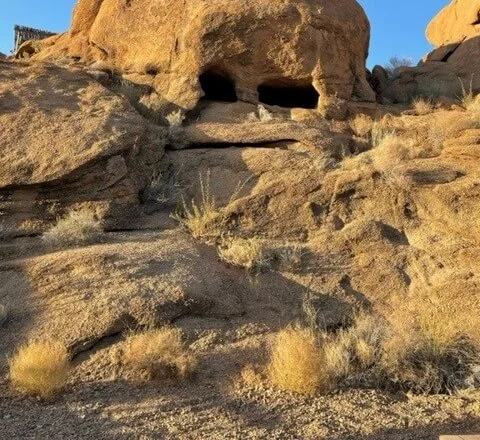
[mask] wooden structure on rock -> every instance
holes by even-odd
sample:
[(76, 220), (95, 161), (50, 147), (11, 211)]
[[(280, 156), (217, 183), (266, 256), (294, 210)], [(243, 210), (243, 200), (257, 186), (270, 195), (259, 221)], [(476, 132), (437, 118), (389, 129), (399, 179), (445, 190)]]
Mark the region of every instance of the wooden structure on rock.
[(16, 53), (19, 48), (25, 41), (32, 40), (40, 40), (55, 35), (55, 33), (23, 26), (15, 25), (14, 30), (14, 53)]

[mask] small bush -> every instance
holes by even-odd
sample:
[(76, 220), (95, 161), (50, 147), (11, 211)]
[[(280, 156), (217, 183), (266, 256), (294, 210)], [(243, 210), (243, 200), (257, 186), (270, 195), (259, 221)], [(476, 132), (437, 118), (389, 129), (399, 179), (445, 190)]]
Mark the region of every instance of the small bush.
[(79, 210), (74, 210), (70, 212), (64, 217), (59, 219), (57, 224), (43, 234), (42, 238), (45, 243), (50, 246), (69, 245), (76, 245), (93, 241), (97, 239), (103, 231), (102, 223), (96, 217), (95, 213), (91, 209), (84, 208)]
[(193, 354), (185, 348), (182, 339), (182, 333), (178, 329), (166, 327), (161, 329), (147, 331), (142, 333), (129, 336), (125, 342), (125, 348), (123, 354), (123, 359), (126, 366), (139, 373), (144, 380), (177, 380), (187, 378), (194, 370), (197, 364), (196, 360)]
[(249, 271), (254, 272), (261, 271), (269, 266), (269, 261), (266, 255), (263, 245), (259, 239), (255, 238), (246, 239), (235, 237), (229, 237), (227, 238), (223, 238), (218, 248), (218, 253), (221, 259), (228, 264), (235, 266), (246, 268)]
[(283, 390), (306, 394), (313, 394), (318, 391), (327, 391), (332, 387), (331, 378), (331, 372), (326, 368), (324, 360), (324, 355), (319, 345), (315, 333), (308, 329), (292, 327), (288, 327), (277, 334), (273, 343), (271, 350), (271, 356), (269, 364), (267, 368), (267, 375), (272, 384)]
[(416, 114), (419, 115), (426, 115), (431, 113), (434, 111), (434, 107), (433, 103), (429, 100), (426, 100), (422, 98), (418, 98), (414, 100), (413, 104), (413, 108)]
[(22, 391), (28, 394), (38, 396), (42, 398), (50, 398), (63, 387), (67, 379), (70, 369), (69, 355), (67, 350), (64, 345), (58, 342), (49, 341), (45, 342), (35, 342), (22, 346), (10, 361), (10, 379), (15, 386)]
[(391, 77), (392, 76), (394, 75), (397, 69), (404, 67), (410, 67), (414, 64), (411, 58), (404, 58), (396, 56), (392, 56), (389, 60), (385, 68)]

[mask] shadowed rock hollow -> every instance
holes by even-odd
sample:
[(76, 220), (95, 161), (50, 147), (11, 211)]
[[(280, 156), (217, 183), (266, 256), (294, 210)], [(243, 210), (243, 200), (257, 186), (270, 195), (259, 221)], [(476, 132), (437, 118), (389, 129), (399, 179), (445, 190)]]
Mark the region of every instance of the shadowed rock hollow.
[(279, 1), (262, 0), (233, 2), (228, 0), (203, 1), (191, 0), (184, 2), (173, 0), (166, 1), (138, 0), (126, 3), (118, 0), (81, 0), (76, 6), (70, 31), (45, 43), (44, 48), (35, 58), (46, 60), (55, 60), (63, 57), (80, 59), (90, 65), (101, 60), (136, 82), (153, 86), (162, 99), (185, 109), (193, 109), (201, 97), (222, 101), (244, 100), (254, 103), (262, 102), (287, 107), (321, 108), (326, 114), (335, 112), (337, 100), (373, 100), (374, 96), (366, 81), (365, 72), (365, 60), (368, 53), (370, 30), (368, 19), (359, 4), (353, 0), (327, 1), (323, 0)]

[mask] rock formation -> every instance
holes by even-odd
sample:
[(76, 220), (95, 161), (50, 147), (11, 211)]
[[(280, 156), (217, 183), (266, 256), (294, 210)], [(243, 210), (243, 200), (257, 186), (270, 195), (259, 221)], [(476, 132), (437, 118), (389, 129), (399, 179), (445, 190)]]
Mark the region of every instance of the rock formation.
[(151, 85), (165, 102), (188, 110), (194, 108), (202, 96), (221, 101), (243, 101), (293, 107), (319, 108), (326, 115), (334, 113), (345, 99), (373, 100), (374, 96), (366, 81), (365, 62), (368, 51), (370, 29), (368, 19), (356, 0), (339, 0), (334, 2), (325, 0), (286, 0), (275, 2), (268, 0), (242, 1), (219, 0), (209, 1), (188, 0), (184, 2), (169, 0), (161, 3), (150, 0), (125, 1), (113, 0), (80, 0), (76, 6), (70, 31), (49, 41), (35, 58), (41, 60), (76, 59), (86, 63), (110, 68), (137, 83)]
[(162, 129), (147, 125), (144, 119), (131, 108), (126, 100), (110, 92), (79, 69), (75, 70), (35, 64), (31, 66), (15, 63), (0, 61), (0, 170), (0, 219), (17, 226), (25, 221), (48, 218), (51, 207), (60, 202), (65, 205), (86, 202), (96, 202), (109, 209), (114, 205), (137, 205), (139, 193), (146, 185), (151, 174), (148, 170), (163, 156)]
[(380, 91), (383, 97), (390, 101), (397, 102), (406, 102), (417, 96), (423, 96), (429, 98), (444, 97), (457, 98), (465, 91), (480, 92), (480, 61), (480, 0), (454, 0), (431, 21), (426, 32), (428, 40), (437, 48), (423, 58), (418, 67), (407, 67), (399, 69), (390, 83)]
[(443, 9), (431, 22), (428, 27), (426, 32), (428, 40), (437, 47), (444, 46), (453, 43), (459, 43), (468, 38), (480, 35), (480, 0), (453, 0), (450, 4)]

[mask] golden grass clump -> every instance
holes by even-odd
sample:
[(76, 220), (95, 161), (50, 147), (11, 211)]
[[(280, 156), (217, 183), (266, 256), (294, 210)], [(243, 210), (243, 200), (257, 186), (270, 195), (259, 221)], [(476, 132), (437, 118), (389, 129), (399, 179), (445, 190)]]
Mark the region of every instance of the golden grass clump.
[(349, 124), (355, 135), (361, 138), (368, 138), (370, 135), (374, 125), (373, 119), (367, 115), (363, 114), (357, 114), (350, 122)]
[(432, 101), (426, 99), (420, 98), (416, 98), (413, 102), (413, 108), (416, 114), (421, 116), (422, 115), (426, 115), (432, 113), (434, 110), (434, 106), (432, 102)]
[(267, 374), (269, 379), (272, 384), (283, 390), (306, 394), (313, 394), (318, 391), (327, 391), (332, 387), (331, 378), (331, 372), (326, 368), (323, 351), (319, 345), (315, 333), (309, 329), (294, 327), (288, 327), (277, 334), (273, 343), (271, 350), (271, 356), (270, 361), (267, 367)]
[[(463, 317), (456, 313), (447, 305), (437, 305), (434, 296), (421, 301), (417, 301), (411, 305), (410, 310), (395, 315), (391, 321), (391, 337), (384, 341), (381, 368), (391, 382), (411, 391), (424, 394), (439, 393), (452, 393), (467, 386), (473, 376), (472, 367), (480, 364), (480, 342), (477, 331), (477, 324), (470, 314)], [(408, 315), (408, 319), (401, 318)]]
[(249, 271), (260, 271), (268, 266), (268, 261), (263, 244), (258, 238), (251, 238), (247, 239), (238, 237), (229, 237), (227, 238), (223, 238), (218, 248), (218, 253), (221, 259), (228, 264), (235, 266), (246, 268)]
[(126, 366), (139, 373), (142, 379), (147, 380), (181, 380), (186, 378), (195, 370), (197, 363), (195, 356), (185, 347), (182, 338), (182, 334), (179, 329), (168, 327), (159, 329), (146, 331), (138, 334), (133, 334), (126, 339), (123, 355), (123, 359)]
[(84, 208), (76, 210), (72, 210), (65, 216), (59, 219), (56, 225), (42, 235), (42, 239), (48, 246), (61, 246), (76, 245), (91, 242), (97, 239), (103, 233), (103, 227), (102, 223), (96, 216), (95, 212), (88, 208)]
[(422, 305), (417, 303), (412, 310), (398, 308), (402, 313), (395, 313), (389, 321), (367, 312), (358, 313), (349, 327), (339, 329), (335, 332), (327, 332), (315, 326), (308, 328), (289, 327), (278, 334), (272, 347), (267, 371), (270, 382), (281, 389), (309, 394), (319, 391), (328, 391), (343, 381), (371, 386), (399, 389), (420, 394), (454, 393), (475, 383), (475, 370), (480, 364), (480, 338), (475, 328), (470, 329), (470, 324), (451, 318), (447, 309), (441, 309), (427, 302)]
[(47, 341), (43, 342), (33, 342), (21, 347), (10, 361), (10, 378), (15, 387), (25, 393), (46, 399), (51, 397), (63, 387), (67, 379), (70, 369), (70, 363), (69, 354), (65, 346), (59, 342)]
[(211, 193), (209, 174), (205, 180), (200, 175), (201, 199), (199, 206), (192, 200), (190, 207), (183, 199), (183, 204), (181, 212), (173, 214), (172, 217), (176, 220), (183, 226), (188, 229), (194, 238), (210, 240), (218, 238), (221, 234), (222, 230), (222, 216), (220, 210), (216, 205), (215, 199)]

